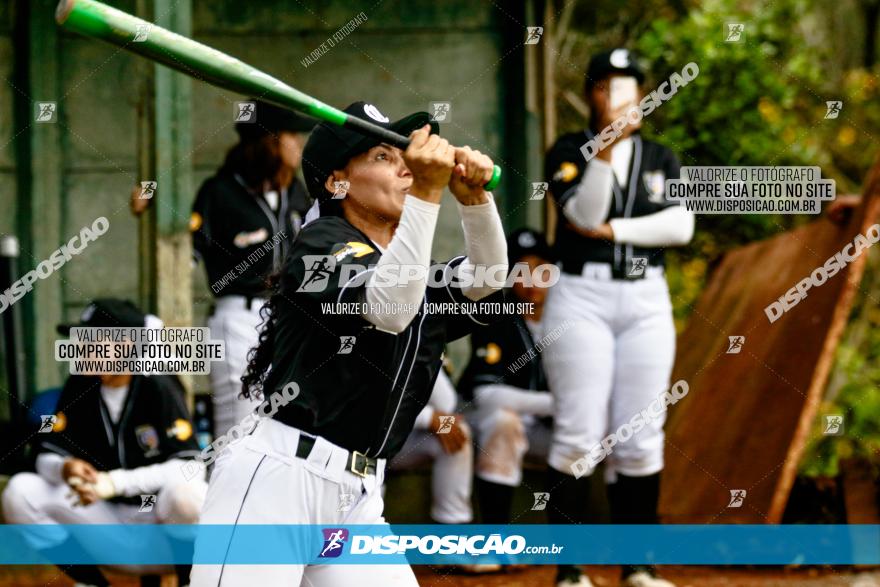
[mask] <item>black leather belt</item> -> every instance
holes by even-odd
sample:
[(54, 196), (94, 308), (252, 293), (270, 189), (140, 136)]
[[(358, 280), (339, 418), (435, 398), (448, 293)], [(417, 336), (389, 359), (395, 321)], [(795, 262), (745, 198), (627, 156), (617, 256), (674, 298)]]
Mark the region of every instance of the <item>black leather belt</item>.
[[(366, 477), (369, 475), (375, 475), (377, 470), (377, 459), (365, 455), (357, 451), (349, 451), (347, 461), (347, 470), (361, 477)], [(315, 444), (316, 438), (300, 434), (295, 456), (302, 459), (307, 459), (311, 452)]]
[(644, 279), (648, 264), (639, 264), (633, 263), (633, 260), (629, 260), (624, 266), (618, 266), (612, 265), (612, 278), (615, 280), (620, 280), (631, 281)]

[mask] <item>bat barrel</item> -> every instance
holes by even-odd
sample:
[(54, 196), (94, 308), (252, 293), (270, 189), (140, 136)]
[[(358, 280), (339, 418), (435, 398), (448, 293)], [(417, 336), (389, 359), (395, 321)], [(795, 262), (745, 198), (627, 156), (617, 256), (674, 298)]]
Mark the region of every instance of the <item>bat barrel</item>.
[[(221, 88), (260, 98), (286, 108), (290, 108), (323, 121), (351, 127), (404, 150), (409, 144), (409, 139), (379, 126), (340, 111), (237, 59), (205, 45), (94, 0), (61, 0), (56, 10), (56, 22), (65, 28), (89, 37), (97, 38), (165, 65), (172, 69)], [(492, 180), (486, 185), (487, 189), (495, 188), (502, 170), (496, 165)]]
[(91, 37), (100, 39), (163, 64), (182, 73), (222, 88), (248, 95), (256, 95), (265, 100), (338, 125), (344, 124), (346, 117), (344, 113), (305, 94), (277, 79), (224, 53), (178, 34), (93, 0), (61, 0), (56, 11), (56, 21), (66, 29)]

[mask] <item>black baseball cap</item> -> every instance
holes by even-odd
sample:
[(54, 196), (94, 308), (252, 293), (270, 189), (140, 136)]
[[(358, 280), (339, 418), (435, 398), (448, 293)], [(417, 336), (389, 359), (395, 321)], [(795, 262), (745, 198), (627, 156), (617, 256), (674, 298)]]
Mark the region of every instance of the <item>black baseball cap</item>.
[(112, 298), (102, 298), (91, 301), (82, 312), (79, 323), (71, 324), (59, 324), (56, 329), (58, 333), (68, 335), (72, 327), (145, 327), (146, 317), (131, 301)]
[(235, 126), (236, 131), (242, 140), (252, 140), (285, 131), (290, 132), (308, 132), (315, 126), (316, 120), (300, 115), (293, 111), (256, 99), (250, 99), (255, 105), (254, 112), (255, 116), (249, 121), (237, 122)]
[(552, 251), (543, 234), (529, 228), (521, 228), (514, 231), (508, 235), (507, 240), (508, 261), (511, 267), (526, 256), (533, 255), (551, 262), (555, 261)]
[(640, 85), (645, 81), (645, 74), (638, 62), (638, 57), (632, 52), (624, 48), (616, 48), (595, 54), (591, 58), (587, 68), (585, 85), (588, 90), (596, 83), (608, 76), (613, 74), (633, 76)]
[[(333, 195), (324, 188), (327, 177), (335, 170), (342, 169), (350, 159), (382, 143), (381, 139), (363, 134), (354, 130), (326, 122), (320, 122), (313, 130), (304, 148), (302, 159), (302, 167), (308, 192), (315, 199), (322, 203)], [(439, 130), (439, 123), (431, 121), (431, 116), (426, 112), (417, 112), (393, 122), (374, 105), (359, 100), (345, 108), (344, 112), (405, 136), (427, 124), (431, 124), (431, 133), (436, 134)]]

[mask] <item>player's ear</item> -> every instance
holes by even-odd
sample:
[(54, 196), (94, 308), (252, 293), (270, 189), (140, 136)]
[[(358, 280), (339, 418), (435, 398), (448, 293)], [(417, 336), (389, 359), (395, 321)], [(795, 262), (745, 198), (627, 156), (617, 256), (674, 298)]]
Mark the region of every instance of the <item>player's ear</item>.
[(332, 193), (336, 192), (337, 186), (337, 182), (339, 182), (347, 179), (347, 174), (342, 170), (335, 170), (332, 174), (328, 176), (325, 182), (324, 186), (326, 190)]

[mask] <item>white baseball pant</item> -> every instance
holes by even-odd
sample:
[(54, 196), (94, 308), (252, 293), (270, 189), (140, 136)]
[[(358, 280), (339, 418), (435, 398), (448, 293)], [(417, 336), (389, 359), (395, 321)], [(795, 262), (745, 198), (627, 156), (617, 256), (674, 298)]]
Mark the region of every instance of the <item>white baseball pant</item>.
[(225, 433), (234, 425), (240, 422), (260, 404), (260, 400), (240, 397), (242, 387), (241, 378), (245, 371), (248, 363), (247, 356), (250, 350), (259, 344), (259, 327), (262, 322), (259, 312), (262, 304), (255, 300), (249, 310), (246, 299), (242, 296), (226, 296), (215, 299), (215, 311), (207, 320), (212, 339), (222, 339), (225, 345), (226, 360), (212, 363), (210, 377), (214, 415), (214, 434), (215, 438)]
[[(441, 446), (435, 432), (427, 430), (413, 430), (401, 450), (388, 465), (391, 470), (404, 470), (415, 467), (423, 463), (433, 461), (432, 476), (432, 496), (431, 517), (439, 523), (450, 524), (463, 524), (472, 522), (473, 514), (471, 501), (473, 472), (473, 445), (469, 440), (460, 451), (448, 455)], [(462, 421), (462, 426), (468, 426)], [(466, 428), (469, 435), (471, 430)]]
[[(9, 524), (48, 524), (57, 526), (47, 529), (47, 533), (29, 532), (24, 535), (31, 547), (37, 550), (47, 549), (62, 544), (68, 535), (58, 524), (177, 524), (197, 524), (208, 486), (202, 479), (183, 480), (160, 490), (156, 496), (155, 505), (151, 511), (139, 512), (140, 506), (99, 501), (87, 506), (73, 506), (69, 494), (73, 491), (67, 484), (52, 484), (39, 475), (25, 472), (14, 475), (10, 480), (2, 496), (4, 517)], [(98, 559), (119, 537), (118, 530), (114, 530), (111, 538), (81, 545), (84, 550)], [(147, 574), (172, 570), (174, 566), (136, 565), (122, 565), (113, 567), (134, 574)], [(150, 544), (151, 549), (165, 552), (170, 557), (167, 545)]]
[(475, 430), (477, 442), (476, 476), (486, 481), (508, 486), (517, 487), (521, 484), (523, 461), (526, 456), (546, 459), (549, 449), (552, 431), (543, 423), (532, 415), (522, 415), (505, 408), (480, 408), (467, 415)]
[[(201, 524), (317, 524), (322, 525), (385, 524), (381, 488), (384, 477), (384, 460), (379, 460), (376, 474), (360, 477), (347, 470), (348, 452), (318, 436), (307, 460), (295, 457), (300, 431), (271, 419), (260, 420), (251, 435), (224, 450), (216, 461), (201, 519)], [(232, 587), (258, 585), (265, 587), (335, 587), (343, 585), (357, 585), (361, 587), (418, 587), (415, 577), (409, 565), (301, 565), (243, 564), (201, 565), (196, 564), (191, 575), (191, 587)], [(195, 557), (199, 557), (200, 545), (197, 539)]]
[[(555, 404), (553, 439), (548, 460), (550, 466), (566, 474), (572, 474), (572, 465), (587, 454), (609, 434), (616, 431), (668, 390), (675, 352), (675, 332), (667, 284), (662, 274), (651, 274), (640, 280), (626, 281), (594, 276), (576, 276), (563, 273), (558, 283), (548, 293), (544, 315), (545, 335), (559, 328), (562, 335), (543, 350), (542, 359)], [(663, 469), (664, 412), (626, 440), (620, 440), (606, 459), (612, 470), (631, 476), (647, 476)], [(581, 474), (592, 474), (593, 465)]]

